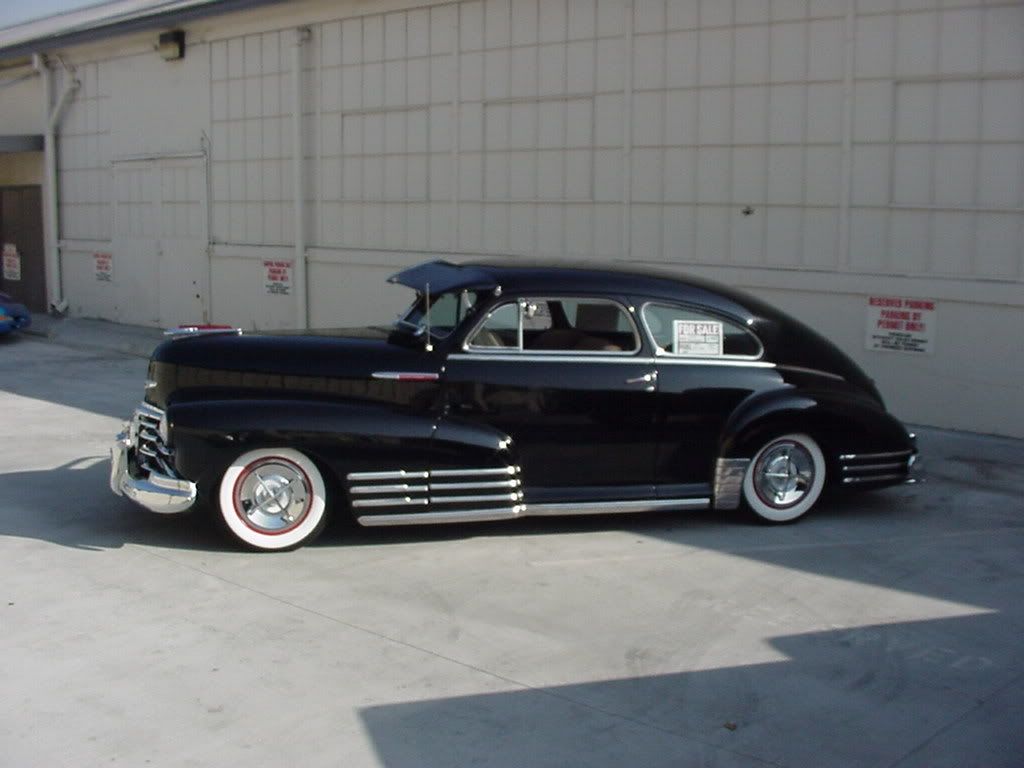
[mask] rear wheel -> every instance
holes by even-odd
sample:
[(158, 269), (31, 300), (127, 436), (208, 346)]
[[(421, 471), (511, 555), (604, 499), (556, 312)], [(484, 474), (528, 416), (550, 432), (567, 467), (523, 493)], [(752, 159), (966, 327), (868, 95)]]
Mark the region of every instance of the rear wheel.
[(238, 541), (253, 549), (269, 551), (294, 549), (312, 541), (322, 530), (327, 520), (325, 483), (317, 467), (307, 456), (293, 449), (278, 448), (254, 450), (241, 455), (227, 469), (221, 481), (218, 498), (219, 511), (226, 528)]
[(760, 518), (769, 522), (787, 522), (795, 520), (810, 510), (818, 500), (824, 487), (826, 473), (824, 456), (816, 441), (807, 434), (795, 433), (780, 436), (769, 441), (757, 452), (749, 466), (743, 482), (743, 495), (748, 507)]

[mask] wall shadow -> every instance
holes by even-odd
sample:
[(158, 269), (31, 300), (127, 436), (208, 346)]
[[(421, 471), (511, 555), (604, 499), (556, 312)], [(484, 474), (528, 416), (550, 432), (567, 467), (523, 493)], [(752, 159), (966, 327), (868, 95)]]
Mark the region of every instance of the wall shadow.
[[(1001, 686), (1007, 663), (1022, 661), (1019, 650), (1012, 660), (935, 645), (931, 637), (990, 636), (1001, 619), (993, 614), (972, 617), (834, 630), (776, 637), (770, 644), (788, 658), (778, 662), (419, 701), (368, 707), (359, 712), (383, 766), (390, 768), (429, 768), (435, 766), (586, 766), (590, 768), (633, 766), (889, 766), (1017, 768), (1024, 750), (1024, 692), (1019, 685)], [(943, 729), (951, 718), (958, 719), (956, 731)]]

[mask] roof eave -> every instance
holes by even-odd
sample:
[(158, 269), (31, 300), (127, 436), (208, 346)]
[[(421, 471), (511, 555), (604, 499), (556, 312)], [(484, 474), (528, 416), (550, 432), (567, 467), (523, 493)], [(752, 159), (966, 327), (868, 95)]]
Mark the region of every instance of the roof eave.
[(79, 44), (88, 43), (141, 31), (171, 27), (201, 19), (288, 1), (284, 0), (211, 0), (205, 3), (165, 11), (97, 21), (84, 26), (77, 24), (71, 29), (43, 34), (25, 39), (7, 46), (0, 47), (0, 61), (60, 49)]

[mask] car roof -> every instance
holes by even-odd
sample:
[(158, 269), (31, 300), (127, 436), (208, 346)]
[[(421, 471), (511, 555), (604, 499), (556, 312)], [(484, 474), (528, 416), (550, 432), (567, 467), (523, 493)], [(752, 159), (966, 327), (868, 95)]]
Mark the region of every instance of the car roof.
[(617, 262), (534, 261), (508, 258), (497, 258), (470, 261), (458, 264), (445, 261), (435, 261), (416, 266), (392, 276), (389, 280), (422, 291), (429, 285), (432, 293), (454, 290), (490, 290), (500, 287), (503, 293), (606, 293), (637, 298), (648, 298), (699, 304), (745, 319), (780, 320), (780, 313), (771, 306), (741, 291), (719, 283), (663, 268)]

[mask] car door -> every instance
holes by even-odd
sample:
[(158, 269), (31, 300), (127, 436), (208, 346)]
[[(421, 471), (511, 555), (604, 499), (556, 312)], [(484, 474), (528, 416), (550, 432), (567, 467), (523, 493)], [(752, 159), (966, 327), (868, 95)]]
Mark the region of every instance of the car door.
[(640, 314), (655, 348), (660, 416), (655, 481), (661, 490), (675, 485), (711, 484), (720, 439), (725, 422), (738, 405), (754, 392), (778, 386), (779, 378), (772, 364), (763, 360), (763, 347), (758, 338), (738, 321), (699, 307), (663, 302), (649, 302), (642, 306)]
[(655, 455), (656, 378), (651, 359), (643, 357), (635, 315), (622, 303), (602, 297), (505, 297), (480, 318), (458, 349), (449, 354), (444, 371), (446, 418), (488, 424), (510, 436), (521, 469), (527, 501), (651, 498)]

